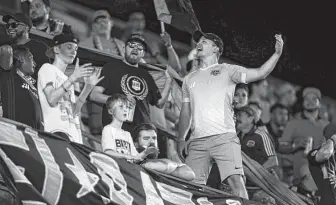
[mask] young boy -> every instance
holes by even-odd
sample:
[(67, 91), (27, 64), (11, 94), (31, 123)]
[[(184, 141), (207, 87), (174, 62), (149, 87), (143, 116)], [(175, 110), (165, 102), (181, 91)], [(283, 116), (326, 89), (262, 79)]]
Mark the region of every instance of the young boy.
[(112, 122), (104, 127), (102, 133), (102, 143), (103, 152), (113, 157), (124, 159), (133, 162), (138, 162), (143, 161), (148, 154), (155, 152), (156, 148), (151, 146), (140, 153), (137, 152), (130, 133), (125, 131), (121, 128), (123, 124), (127, 119), (129, 110), (127, 106), (128, 100), (126, 96), (122, 94), (114, 94), (107, 99), (106, 106), (108, 113), (112, 118)]

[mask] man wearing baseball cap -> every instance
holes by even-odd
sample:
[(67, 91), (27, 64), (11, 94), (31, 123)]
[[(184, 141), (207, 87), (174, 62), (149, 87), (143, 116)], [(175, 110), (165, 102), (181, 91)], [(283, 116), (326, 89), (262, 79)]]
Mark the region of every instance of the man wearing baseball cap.
[[(126, 95), (130, 102), (130, 108), (127, 121), (123, 125), (122, 129), (132, 133), (133, 130), (138, 124), (151, 122), (149, 105), (155, 106), (162, 109), (168, 98), (172, 84), (172, 80), (168, 75), (163, 89), (161, 92), (155, 83), (153, 77), (139, 63), (144, 56), (148, 48), (148, 46), (145, 40), (141, 35), (133, 34), (126, 40), (125, 57), (123, 61), (116, 61), (105, 64), (102, 70), (102, 74), (106, 77), (95, 87), (90, 96), (91, 100), (105, 105), (108, 97), (116, 93), (121, 93)], [(106, 106), (104, 106), (102, 114), (102, 122), (104, 126), (111, 122)]]
[(85, 47), (98, 49), (118, 56), (122, 56), (123, 58), (124, 53), (124, 49), (125, 45), (124, 42), (117, 38), (111, 36), (111, 31), (114, 25), (114, 24), (113, 20), (107, 10), (99, 10), (95, 12), (94, 13), (90, 21), (91, 31), (91, 36), (79, 44), (84, 47)]
[[(186, 144), (185, 139), (190, 127), (192, 132), (188, 145), (186, 164), (190, 166), (195, 172), (196, 176), (195, 183), (205, 184), (208, 178), (210, 164), (211, 160), (215, 160), (219, 168), (222, 181), (226, 180), (233, 191), (233, 194), (247, 199), (248, 197), (243, 178), (244, 173), (242, 165), (241, 148), (235, 129), (234, 114), (232, 106), (234, 91), (237, 83), (247, 83), (266, 78), (266, 77), (274, 68), (282, 53), (283, 45), (283, 41), (281, 35), (275, 35), (276, 42), (274, 54), (260, 68), (252, 69), (248, 69), (240, 66), (224, 63), (218, 65), (218, 60), (224, 49), (224, 44), (221, 38), (212, 33), (204, 33), (200, 31), (196, 31), (193, 36), (194, 40), (197, 42), (196, 53), (196, 57), (200, 62), (200, 68), (185, 77), (183, 85), (183, 101), (179, 123), (179, 134), (178, 149), (181, 157)], [(203, 151), (199, 151), (201, 146)]]
[(311, 150), (308, 155), (309, 167), (310, 171), (315, 182), (318, 188), (316, 195), (322, 199), (316, 205), (335, 205), (336, 203), (336, 157), (335, 153), (336, 137), (336, 124), (330, 124), (325, 127), (324, 132), (324, 136), (326, 141), (323, 145), (316, 149)]
[[(87, 97), (93, 88), (102, 78), (98, 79), (100, 75), (100, 72), (95, 72), (90, 62), (79, 67), (79, 61), (77, 58), (74, 72), (68, 77), (64, 73), (68, 65), (73, 63), (77, 53), (78, 45), (78, 41), (72, 34), (60, 34), (53, 38), (54, 45), (46, 53), (47, 56), (54, 59), (53, 64), (46, 63), (43, 65), (38, 73), (38, 93), (45, 124), (44, 125), (45, 131), (57, 134), (60, 136), (73, 142), (82, 143), (81, 128), (80, 130), (79, 112)], [(84, 87), (78, 99), (76, 100), (74, 92), (74, 84), (84, 78), (85, 83)]]
[[(36, 68), (39, 69), (43, 64), (49, 62), (49, 60), (45, 54), (48, 47), (45, 43), (35, 40), (29, 38), (29, 33), (32, 26), (32, 22), (28, 16), (23, 13), (14, 13), (16, 14), (5, 15), (2, 19), (6, 24), (6, 32), (9, 37), (12, 41), (10, 45), (14, 50), (18, 46), (23, 46), (29, 49), (33, 56), (34, 60), (37, 63)], [(0, 59), (0, 63), (1, 67), (0, 72), (1, 75), (2, 69), (6, 70), (10, 70), (12, 65), (13, 64), (3, 63), (5, 59), (12, 59), (13, 56), (10, 54), (13, 52), (7, 52), (8, 45), (4, 45), (0, 47), (0, 52), (2, 55), (3, 59)], [(36, 74), (38, 70), (37, 70), (32, 77), (36, 80), (37, 76)]]
[(302, 95), (303, 99), (302, 106), (303, 109), (296, 118), (288, 122), (284, 130), (281, 138), (279, 138), (279, 152), (283, 154), (292, 154), (294, 176), (292, 189), (297, 191), (302, 194), (308, 196), (313, 196), (317, 189), (317, 187), (310, 173), (307, 159), (303, 150), (310, 144), (310, 137), (313, 141), (313, 150), (319, 147), (324, 143), (323, 130), (330, 122), (319, 118), (319, 109), (321, 105), (321, 93), (318, 88), (308, 87), (303, 90)]
[(278, 166), (278, 162), (275, 150), (273, 143), (271, 139), (267, 133), (257, 128), (256, 124), (257, 116), (256, 112), (248, 106), (237, 109), (237, 115), (236, 128), (238, 133), (238, 137), (239, 137), (241, 141), (242, 151), (248, 155), (251, 158), (256, 161), (266, 169), (270, 171)]

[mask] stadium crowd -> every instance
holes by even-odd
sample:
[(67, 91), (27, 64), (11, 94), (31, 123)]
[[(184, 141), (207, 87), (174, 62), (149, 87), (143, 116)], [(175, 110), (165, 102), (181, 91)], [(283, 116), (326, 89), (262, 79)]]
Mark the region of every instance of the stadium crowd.
[[(194, 45), (188, 56), (178, 56), (173, 46), (170, 35), (166, 32), (160, 34), (166, 50), (164, 51), (145, 34), (145, 14), (138, 12), (131, 14), (123, 35), (118, 37), (114, 36), (112, 30), (114, 23), (109, 13), (104, 10), (94, 11), (90, 23), (91, 35), (82, 42), (71, 32), (71, 26), (50, 17), (50, 2), (46, 0), (33, 0), (26, 5), (29, 12), (17, 13), (3, 16), (2, 20), (5, 24), (8, 37), (13, 41), (9, 44), (0, 46), (0, 85), (3, 117), (26, 124), (36, 129), (49, 132), (71, 141), (90, 146), (113, 157), (125, 159), (130, 162), (187, 180), (221, 189), (225, 186), (235, 195), (260, 201), (265, 204), (276, 204), (275, 199), (252, 188), (257, 186), (244, 176), (241, 151), (257, 162), (292, 190), (313, 200), (320, 205), (336, 204), (335, 191), (335, 162), (334, 149), (336, 141), (336, 129), (330, 122), (330, 117), (321, 104), (322, 94), (318, 88), (308, 87), (301, 90), (298, 95), (295, 87), (288, 83), (280, 85), (272, 94), (267, 76), (271, 73), (281, 55), (284, 42), (280, 34), (275, 36), (276, 41), (274, 54), (259, 69), (247, 69), (241, 66), (218, 62), (224, 46), (223, 42), (217, 35), (198, 31), (193, 35)], [(78, 46), (99, 50), (122, 58), (122, 60), (107, 63), (101, 68), (89, 63), (81, 64), (82, 59), (76, 58)], [(36, 29), (53, 36), (53, 43), (51, 47), (28, 36), (31, 29)], [(144, 69), (143, 64), (162, 64), (166, 69), (163, 76), (164, 82), (159, 82), (154, 74)], [(175, 134), (177, 139), (162, 137), (156, 126)], [(100, 144), (84, 138), (82, 134), (83, 129), (89, 132), (102, 143)], [(173, 75), (183, 79), (182, 92), (176, 83)], [(74, 72), (69, 75), (64, 74), (70, 64), (75, 64)], [(88, 118), (83, 117), (82, 113), (88, 113)]]

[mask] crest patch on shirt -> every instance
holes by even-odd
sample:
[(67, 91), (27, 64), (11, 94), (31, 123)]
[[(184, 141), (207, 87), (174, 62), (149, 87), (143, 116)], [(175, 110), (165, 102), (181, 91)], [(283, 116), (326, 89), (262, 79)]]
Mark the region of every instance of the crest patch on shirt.
[(254, 147), (255, 145), (255, 141), (251, 140), (248, 140), (246, 145), (249, 147)]
[(211, 70), (211, 75), (215, 76), (219, 75), (221, 71), (219, 70), (213, 70), (212, 72)]

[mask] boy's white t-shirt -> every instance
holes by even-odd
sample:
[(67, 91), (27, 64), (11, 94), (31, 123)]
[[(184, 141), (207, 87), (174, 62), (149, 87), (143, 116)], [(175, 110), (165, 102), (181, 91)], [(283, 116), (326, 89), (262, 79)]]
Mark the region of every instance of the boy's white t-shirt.
[(63, 132), (69, 135), (71, 141), (83, 144), (81, 133), (79, 115), (74, 116), (73, 113), (76, 101), (74, 90), (74, 86), (72, 86), (66, 94), (60, 99), (58, 103), (55, 107), (51, 107), (48, 102), (43, 90), (47, 85), (51, 84), (56, 89), (60, 87), (68, 78), (62, 71), (55, 66), (48, 63), (43, 64), (38, 73), (38, 93), (43, 115), (44, 121), (44, 127), (45, 131), (53, 133), (56, 132)]
[(130, 133), (121, 129), (117, 129), (110, 124), (104, 127), (102, 133), (102, 138), (101, 145), (102, 143), (103, 152), (107, 151), (108, 150), (112, 150), (118, 153), (136, 156), (138, 153), (136, 149), (132, 138)]

